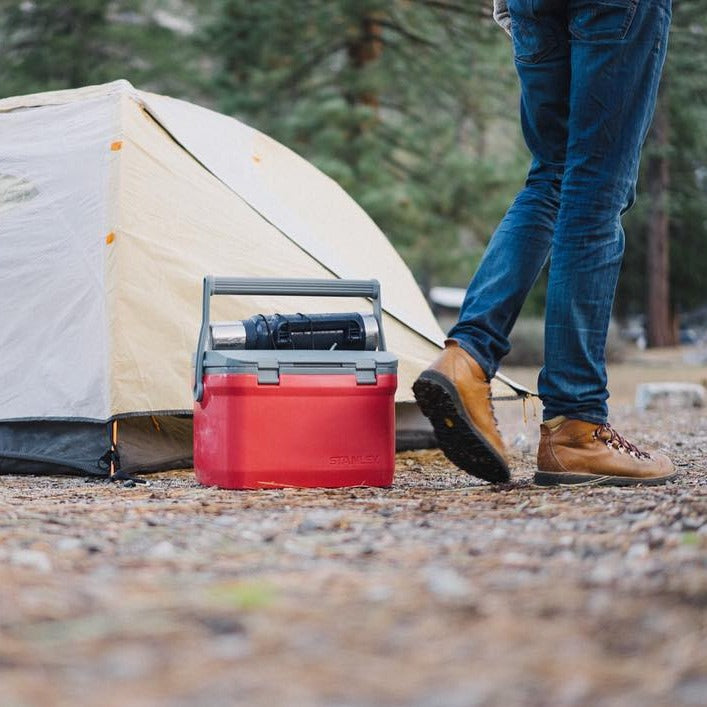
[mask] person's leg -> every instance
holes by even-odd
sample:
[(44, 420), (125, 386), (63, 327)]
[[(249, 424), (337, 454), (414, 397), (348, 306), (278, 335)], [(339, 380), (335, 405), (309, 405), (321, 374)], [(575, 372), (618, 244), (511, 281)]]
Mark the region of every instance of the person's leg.
[(610, 3), (569, 0), (569, 28), (572, 34), (571, 51), (572, 76), (566, 164), (552, 250), (546, 316), (545, 364), (538, 383), (545, 410), (534, 481), (544, 485), (567, 484), (630, 485), (661, 484), (675, 477), (674, 465), (666, 455), (639, 449), (607, 425), (605, 346), (612, 304), (624, 246), (624, 236), (619, 217), (633, 202), (640, 152), (656, 102), (658, 84), (665, 55), (670, 18), (670, 0), (614, 0)]
[(493, 235), (467, 291), (458, 322), (449, 333), (479, 364), (489, 379), (496, 373), (500, 360), (510, 349), (508, 337), (529, 291), (539, 275), (549, 253), (559, 207), (566, 149), (570, 78), (569, 47), (565, 3), (560, 0), (511, 0), (508, 5), (511, 16), (514, 57), (521, 88), (521, 121), (525, 140), (533, 158), (525, 187), (517, 196)]
[(569, 50), (565, 14), (560, 0), (512, 0), (511, 7), (515, 58), (522, 91), (521, 112), (523, 129), (533, 160), (526, 184), (496, 231), (469, 288), (459, 322), (452, 330), (444, 352), (415, 382), (413, 389), (422, 411), (431, 421), (441, 448), (450, 460), (469, 473), (489, 481), (506, 481), (509, 477), (504, 445), (499, 433), (491, 405), (489, 380), (495, 373), (500, 359), (508, 350), (508, 335), (526, 296), (547, 258), (558, 210), (565, 155), (569, 86)]
[(633, 202), (640, 152), (653, 113), (661, 70), (664, 62), (670, 17), (670, 0), (615, 0), (611, 4), (577, 0), (567, 1), (569, 30), (572, 34), (570, 104), (566, 161), (561, 191), (561, 203), (553, 238), (546, 312), (545, 343), (545, 364), (539, 376), (539, 390), (544, 406), (545, 421), (560, 415), (600, 424), (607, 420), (605, 346), (613, 299), (624, 248), (624, 236), (619, 217)]
[(510, 350), (508, 337), (526, 298), (548, 257), (560, 200), (561, 171), (549, 166), (535, 163), (522, 190), (517, 196), (493, 235), (467, 290), (458, 321), (449, 332), (448, 337), (454, 339), (479, 363), (489, 379), (495, 375), (500, 361)]

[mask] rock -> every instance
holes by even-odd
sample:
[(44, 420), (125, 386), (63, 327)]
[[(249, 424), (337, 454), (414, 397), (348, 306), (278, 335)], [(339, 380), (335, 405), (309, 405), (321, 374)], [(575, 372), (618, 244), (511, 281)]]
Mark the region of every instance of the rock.
[(697, 383), (675, 382), (663, 382), (659, 383), (645, 383), (637, 385), (635, 405), (638, 410), (643, 410), (665, 408), (679, 408), (704, 407), (707, 400), (707, 392), (704, 386)]
[(49, 573), (52, 569), (52, 564), (50, 558), (46, 553), (36, 550), (15, 550), (10, 557), (10, 563), (16, 566), (23, 567), (44, 573)]
[(453, 569), (444, 567), (427, 567), (424, 573), (428, 590), (435, 595), (444, 600), (454, 600), (468, 598), (471, 594), (471, 585)]
[(688, 517), (682, 519), (682, 526), (683, 530), (691, 531), (700, 530), (705, 524), (705, 519), (698, 517)]
[(230, 661), (239, 660), (248, 656), (252, 651), (249, 639), (243, 635), (233, 634), (223, 635), (211, 640), (208, 645), (208, 649), (211, 655), (216, 659)]
[(512, 447), (523, 453), (529, 453), (532, 451), (532, 447), (526, 435), (522, 433), (518, 433), (513, 440)]
[(650, 549), (655, 549), (664, 545), (667, 535), (663, 529), (657, 527), (649, 529), (648, 538), (648, 545)]
[(591, 585), (603, 586), (611, 584), (619, 577), (621, 569), (616, 563), (610, 561), (606, 561), (596, 565), (590, 572), (588, 578), (590, 586)]
[(61, 552), (66, 552), (70, 553), (79, 549), (83, 550), (83, 542), (81, 539), (74, 537), (65, 537), (59, 539), (56, 544), (56, 549)]
[(325, 525), (315, 518), (307, 517), (297, 526), (297, 532), (301, 534), (305, 534), (307, 533), (325, 529)]
[(167, 540), (164, 540), (153, 546), (147, 553), (151, 559), (171, 559), (175, 557), (177, 553), (175, 546)]
[(349, 524), (348, 518), (345, 512), (336, 510), (321, 509), (308, 513), (302, 520), (297, 527), (297, 532), (301, 534), (305, 534), (318, 531), (326, 531), (343, 530), (347, 528)]
[(518, 568), (526, 568), (534, 566), (533, 561), (525, 554), (517, 552), (506, 552), (499, 557), (502, 564)]
[(628, 558), (626, 559), (643, 558), (649, 555), (649, 545), (645, 543), (634, 543), (629, 549), (626, 556)]
[(156, 656), (149, 646), (131, 642), (109, 650), (103, 655), (94, 657), (94, 661), (107, 676), (123, 680), (133, 680), (149, 676), (156, 663)]

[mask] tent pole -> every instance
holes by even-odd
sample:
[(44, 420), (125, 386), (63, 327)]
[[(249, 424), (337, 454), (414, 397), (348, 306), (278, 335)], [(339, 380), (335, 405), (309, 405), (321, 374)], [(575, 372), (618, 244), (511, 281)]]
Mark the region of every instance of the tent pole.
[[(117, 419), (114, 419), (111, 424), (111, 449), (113, 452), (117, 451), (118, 437), (118, 423)], [(115, 454), (111, 454), (110, 466), (110, 470), (109, 474), (111, 479), (115, 476), (116, 471), (115, 458)]]

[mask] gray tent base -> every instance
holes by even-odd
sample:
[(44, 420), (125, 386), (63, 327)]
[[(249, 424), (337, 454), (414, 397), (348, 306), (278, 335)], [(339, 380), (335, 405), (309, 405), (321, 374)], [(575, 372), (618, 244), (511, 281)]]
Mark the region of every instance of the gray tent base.
[[(0, 423), (0, 474), (26, 474), (49, 475), (75, 474), (87, 476), (108, 477), (110, 468), (111, 423), (44, 420), (40, 421), (17, 421)], [(192, 464), (192, 424), (191, 415), (179, 416), (144, 416), (123, 418), (118, 421), (118, 452), (120, 459), (120, 470), (125, 474), (156, 472), (171, 469), (190, 468)]]

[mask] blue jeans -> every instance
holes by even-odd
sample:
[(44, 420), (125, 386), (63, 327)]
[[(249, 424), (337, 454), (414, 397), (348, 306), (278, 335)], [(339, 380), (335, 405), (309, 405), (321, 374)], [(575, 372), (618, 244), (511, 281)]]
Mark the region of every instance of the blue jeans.
[(550, 263), (545, 322), (545, 361), (537, 382), (546, 420), (558, 415), (600, 423), (607, 420), (605, 346), (615, 289), (624, 250), (624, 233), (619, 218), (634, 202), (640, 152), (653, 114), (666, 49), (671, 13), (670, 0), (509, 0), (515, 63), (521, 86), (521, 120), (524, 137), (533, 159), (526, 182), (493, 235), (469, 287), (457, 323), (448, 334), (475, 358), (489, 377), (494, 375), (501, 359), (510, 349), (508, 336), (525, 299), (549, 255)]

